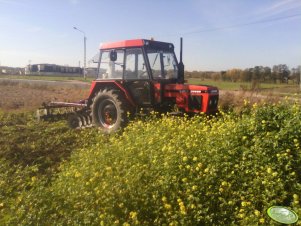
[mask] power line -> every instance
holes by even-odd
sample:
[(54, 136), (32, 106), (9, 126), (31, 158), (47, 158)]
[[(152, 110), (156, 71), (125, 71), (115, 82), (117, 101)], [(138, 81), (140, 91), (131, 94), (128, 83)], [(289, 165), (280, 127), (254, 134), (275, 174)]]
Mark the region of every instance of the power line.
[(299, 14), (287, 15), (289, 16), (276, 17), (268, 19), (259, 20), (251, 22), (244, 23), (233, 25), (226, 26), (214, 28), (211, 28), (200, 30), (189, 32), (185, 32), (177, 34), (170, 35), (172, 36), (196, 34), (197, 33), (209, 32), (221, 30), (232, 28), (234, 28), (246, 26), (257, 24), (265, 23), (270, 22), (283, 20), (287, 19), (301, 16), (301, 13), (297, 13)]

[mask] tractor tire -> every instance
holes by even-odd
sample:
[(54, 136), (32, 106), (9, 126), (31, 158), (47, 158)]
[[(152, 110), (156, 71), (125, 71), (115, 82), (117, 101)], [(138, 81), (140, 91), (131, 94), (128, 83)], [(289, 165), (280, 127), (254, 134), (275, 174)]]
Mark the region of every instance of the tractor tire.
[(105, 89), (98, 92), (93, 100), (92, 107), (92, 119), (93, 125), (97, 127), (107, 134), (113, 133), (117, 131), (121, 128), (125, 126), (128, 120), (127, 115), (128, 108), (126, 101), (121, 95), (118, 95), (116, 91), (110, 90)]

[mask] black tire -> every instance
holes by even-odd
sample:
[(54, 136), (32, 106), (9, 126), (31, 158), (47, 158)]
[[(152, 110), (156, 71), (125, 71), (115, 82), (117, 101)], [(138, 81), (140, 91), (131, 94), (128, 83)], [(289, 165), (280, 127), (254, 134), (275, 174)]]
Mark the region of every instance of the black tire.
[(113, 90), (105, 90), (100, 91), (93, 100), (92, 109), (92, 120), (93, 124), (99, 128), (105, 133), (109, 134), (115, 132), (126, 125), (127, 119), (127, 106), (126, 102), (122, 96), (117, 94), (117, 92), (113, 92)]

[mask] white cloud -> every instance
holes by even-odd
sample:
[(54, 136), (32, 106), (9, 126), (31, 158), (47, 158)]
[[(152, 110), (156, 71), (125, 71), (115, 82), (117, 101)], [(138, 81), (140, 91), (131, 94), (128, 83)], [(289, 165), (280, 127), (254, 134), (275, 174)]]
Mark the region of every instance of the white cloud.
[(265, 17), (268, 17), (280, 15), (284, 13), (296, 12), (296, 9), (298, 12), (301, 8), (301, 1), (299, 0), (281, 0), (283, 1), (278, 1), (271, 5), (258, 11), (258, 14), (260, 14)]

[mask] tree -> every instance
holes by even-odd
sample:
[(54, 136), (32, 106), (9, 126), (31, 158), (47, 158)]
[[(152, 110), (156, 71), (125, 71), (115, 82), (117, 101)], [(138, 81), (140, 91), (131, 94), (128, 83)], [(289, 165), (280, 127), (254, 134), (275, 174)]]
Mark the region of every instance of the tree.
[(290, 79), (292, 79), (295, 83), (300, 84), (300, 74), (301, 66), (297, 66), (299, 67), (293, 68), (291, 70)]
[(215, 72), (211, 74), (211, 78), (215, 81), (220, 80), (221, 77), (221, 73), (217, 72)]
[(263, 70), (263, 76), (262, 76), (264, 81), (271, 81), (272, 80), (272, 76), (271, 69), (270, 67), (264, 67)]
[(259, 81), (260, 80), (260, 76), (261, 72), (260, 74), (261, 69), (260, 71), (260, 66), (256, 66), (251, 70), (252, 72), (252, 81)]
[(243, 71), (242, 70), (241, 76), (240, 80), (241, 78), (241, 81), (247, 82), (250, 82), (252, 78), (252, 73), (250, 69), (248, 68), (246, 69)]
[(229, 70), (226, 72), (227, 76), (229, 79), (230, 80), (233, 82), (238, 82), (236, 81), (240, 78), (241, 70), (239, 69), (232, 68), (234, 69)]
[(273, 76), (281, 82), (285, 82), (288, 83), (289, 75), (290, 75), (290, 71), (287, 65), (285, 64), (280, 64), (278, 65), (274, 65), (272, 71), (273, 69)]

